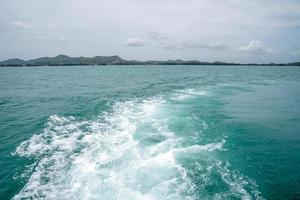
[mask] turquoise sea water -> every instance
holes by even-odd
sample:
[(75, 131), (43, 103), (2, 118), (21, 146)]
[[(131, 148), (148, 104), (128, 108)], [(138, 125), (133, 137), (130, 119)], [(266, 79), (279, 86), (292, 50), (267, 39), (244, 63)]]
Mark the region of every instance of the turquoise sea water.
[(76, 67), (60, 66), (51, 67), (0, 68), (0, 199), (91, 199), (148, 200), (237, 199), (300, 199), (300, 67), (240, 66), (80, 66)]

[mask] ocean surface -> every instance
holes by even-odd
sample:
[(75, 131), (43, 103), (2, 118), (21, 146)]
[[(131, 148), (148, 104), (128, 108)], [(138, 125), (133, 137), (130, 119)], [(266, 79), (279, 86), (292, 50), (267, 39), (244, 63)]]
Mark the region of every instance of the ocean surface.
[(280, 200), (293, 200), (300, 199), (300, 67), (259, 66), (72, 66), (58, 66), (56, 67), (30, 67), (0, 68), (0, 199), (50, 199), (74, 200), (78, 199), (125, 200), (239, 200), (261, 199)]

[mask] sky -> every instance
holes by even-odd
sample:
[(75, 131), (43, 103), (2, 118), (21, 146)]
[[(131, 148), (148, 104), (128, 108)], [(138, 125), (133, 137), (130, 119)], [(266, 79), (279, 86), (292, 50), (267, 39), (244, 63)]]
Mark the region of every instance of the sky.
[(83, 56), (90, 57), (98, 55), (106, 56), (117, 55), (125, 59), (148, 60), (161, 60), (176, 59), (210, 61), (238, 62), (245, 63), (254, 62), (258, 63), (267, 62), (291, 62), (300, 61), (300, 0), (181, 0), (111, 0), (107, 1), (101, 0), (0, 0), (0, 60), (11, 58), (31, 59), (46, 56), (55, 56), (61, 54), (72, 56)]

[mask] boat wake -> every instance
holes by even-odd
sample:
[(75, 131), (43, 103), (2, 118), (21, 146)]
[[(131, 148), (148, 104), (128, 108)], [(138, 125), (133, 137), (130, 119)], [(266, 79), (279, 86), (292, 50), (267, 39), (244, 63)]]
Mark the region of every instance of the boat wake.
[[(183, 117), (177, 115), (186, 108), (179, 104), (174, 104), (174, 100), (162, 97), (155, 97), (146, 99), (136, 99), (128, 101), (115, 103), (111, 112), (102, 113), (97, 119), (86, 121), (80, 121), (73, 117), (50, 116), (42, 134), (34, 135), (28, 140), (21, 143), (14, 152), (15, 155), (34, 159), (34, 164), (27, 182), (23, 188), (13, 199), (126, 199), (131, 200), (182, 199), (186, 200), (193, 199), (260, 199), (255, 183), (251, 180), (230, 169), (229, 163), (218, 158), (218, 154), (223, 150), (227, 140), (223, 136), (210, 143), (202, 143), (194, 139), (196, 135), (190, 134), (187, 129), (186, 135), (180, 134), (171, 126), (170, 122), (174, 123), (174, 116)], [(189, 95), (203, 95), (207, 93), (187, 91), (176, 94), (179, 102)], [(199, 132), (209, 128), (203, 120)], [(199, 124), (199, 119), (189, 122)]]

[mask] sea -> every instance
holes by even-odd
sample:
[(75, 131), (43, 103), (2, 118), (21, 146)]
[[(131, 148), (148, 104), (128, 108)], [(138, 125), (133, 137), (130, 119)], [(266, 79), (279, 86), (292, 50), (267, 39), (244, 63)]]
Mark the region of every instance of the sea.
[(132, 66), (61, 66), (27, 67), (0, 67), (0, 200), (38, 199), (57, 200), (222, 200), (300, 200), (300, 67), (294, 66), (201, 66), (136, 65)]

